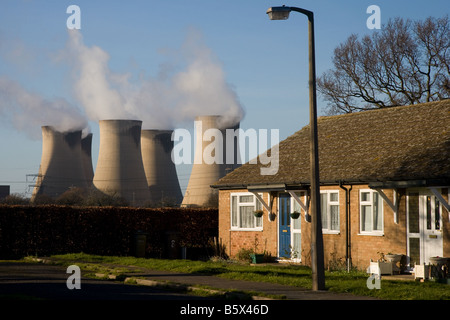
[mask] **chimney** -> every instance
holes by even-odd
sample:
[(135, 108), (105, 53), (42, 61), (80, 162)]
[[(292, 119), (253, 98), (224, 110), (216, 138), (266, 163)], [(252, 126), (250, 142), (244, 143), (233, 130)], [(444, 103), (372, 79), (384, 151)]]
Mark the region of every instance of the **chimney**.
[[(239, 123), (235, 124), (227, 123), (226, 118), (222, 116), (199, 116), (195, 118), (196, 124), (196, 137), (195, 158), (187, 188), (183, 199), (182, 206), (208, 206), (213, 205), (216, 200), (217, 194), (210, 186), (227, 174), (239, 166), (237, 159), (238, 155), (238, 138), (233, 138), (233, 146), (229, 146), (229, 150), (233, 150), (234, 154), (234, 160), (232, 164), (226, 164), (227, 153), (227, 149), (226, 129), (233, 129), (233, 132), (239, 128)], [(204, 132), (209, 129), (218, 129), (222, 138), (222, 143), (223, 149), (220, 149), (221, 145), (217, 144), (217, 149), (213, 150), (216, 152), (222, 151), (222, 163), (213, 163), (211, 164), (205, 163), (204, 155), (211, 151), (211, 145), (215, 141), (203, 141)]]
[(98, 161), (93, 181), (94, 186), (103, 193), (113, 196), (119, 196), (127, 200), (131, 206), (140, 206), (149, 201), (150, 196), (143, 165), (141, 151), (141, 131), (142, 121), (136, 120), (99, 120), (100, 136), (100, 141)]
[(171, 155), (174, 144), (172, 140), (172, 130), (142, 130), (141, 135), (141, 146), (143, 163), (147, 181), (150, 192), (150, 203), (154, 205), (180, 205), (182, 201), (182, 195), (177, 174), (175, 165), (171, 159)]
[(53, 198), (56, 198), (72, 187), (87, 188), (88, 185), (83, 167), (81, 145), (81, 131), (66, 132), (64, 133), (56, 131), (52, 126), (42, 126), (42, 154), (38, 177), (32, 196), (31, 201), (33, 201), (37, 195), (44, 194)]

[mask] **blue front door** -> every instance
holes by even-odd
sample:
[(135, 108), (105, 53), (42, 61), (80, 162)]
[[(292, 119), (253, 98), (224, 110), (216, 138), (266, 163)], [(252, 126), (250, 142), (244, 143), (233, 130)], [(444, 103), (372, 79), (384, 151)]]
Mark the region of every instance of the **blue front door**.
[(291, 258), (290, 257), (291, 231), (290, 228), (290, 195), (286, 193), (285, 195), (284, 193), (279, 195), (279, 257)]

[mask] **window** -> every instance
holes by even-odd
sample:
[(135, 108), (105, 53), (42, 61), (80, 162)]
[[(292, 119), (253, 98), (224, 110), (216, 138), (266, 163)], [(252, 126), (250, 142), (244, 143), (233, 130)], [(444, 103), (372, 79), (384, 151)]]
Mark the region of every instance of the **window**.
[(339, 212), (339, 191), (321, 191), (320, 195), (321, 207), (322, 228), (324, 232), (329, 233), (336, 233), (340, 231)]
[[(429, 230), (440, 230), (441, 228), (440, 210), (440, 206), (439, 201), (437, 197), (427, 196), (426, 199), (426, 229)], [(432, 205), (433, 200), (434, 201), (434, 205), (432, 207)]]
[[(291, 245), (292, 249), (291, 254), (291, 258), (295, 261), (301, 261), (301, 228), (302, 218), (304, 218), (305, 213), (298, 202), (292, 197), (291, 204), (292, 211), (296, 211), (301, 213), (301, 216), (297, 219), (291, 219), (291, 235), (292, 233), (291, 241)], [(301, 200), (305, 202), (305, 192), (294, 192)]]
[[(292, 219), (293, 224), (292, 225), (293, 230), (297, 230), (300, 231), (301, 229), (301, 217), (305, 214), (300, 205), (293, 197), (292, 199), (292, 203), (291, 207), (293, 208), (292, 212), (293, 211), (301, 213), (301, 216), (297, 219)], [(305, 200), (301, 198), (303, 198), (305, 197), (303, 191), (302, 193), (298, 192), (295, 192), (297, 196), (304, 201)]]
[(383, 234), (383, 201), (380, 195), (376, 191), (372, 190), (360, 190), (360, 229), (361, 233), (378, 234)]
[(258, 199), (254, 195), (250, 193), (238, 193), (236, 194), (231, 194), (231, 229), (236, 230), (262, 230), (262, 223), (263, 217), (255, 217), (254, 212), (256, 210), (262, 210), (262, 206)]

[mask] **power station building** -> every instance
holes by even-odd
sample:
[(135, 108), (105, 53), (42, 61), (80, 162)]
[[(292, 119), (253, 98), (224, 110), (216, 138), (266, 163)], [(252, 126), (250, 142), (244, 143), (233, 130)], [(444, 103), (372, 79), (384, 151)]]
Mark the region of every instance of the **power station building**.
[(1, 201), (10, 195), (10, 186), (8, 185), (0, 185), (0, 201)]

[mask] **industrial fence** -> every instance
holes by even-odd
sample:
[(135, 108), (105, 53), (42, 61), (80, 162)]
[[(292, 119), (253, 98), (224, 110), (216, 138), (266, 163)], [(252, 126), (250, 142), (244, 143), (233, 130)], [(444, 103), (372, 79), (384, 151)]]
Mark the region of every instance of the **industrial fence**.
[(0, 259), (16, 258), (31, 255), (44, 256), (54, 254), (73, 253), (82, 252), (91, 254), (124, 256), (133, 255), (160, 258), (178, 258), (199, 259), (214, 255), (213, 239), (218, 236), (218, 210), (203, 208), (143, 208), (121, 207), (79, 207), (48, 205), (42, 206), (0, 205)]

